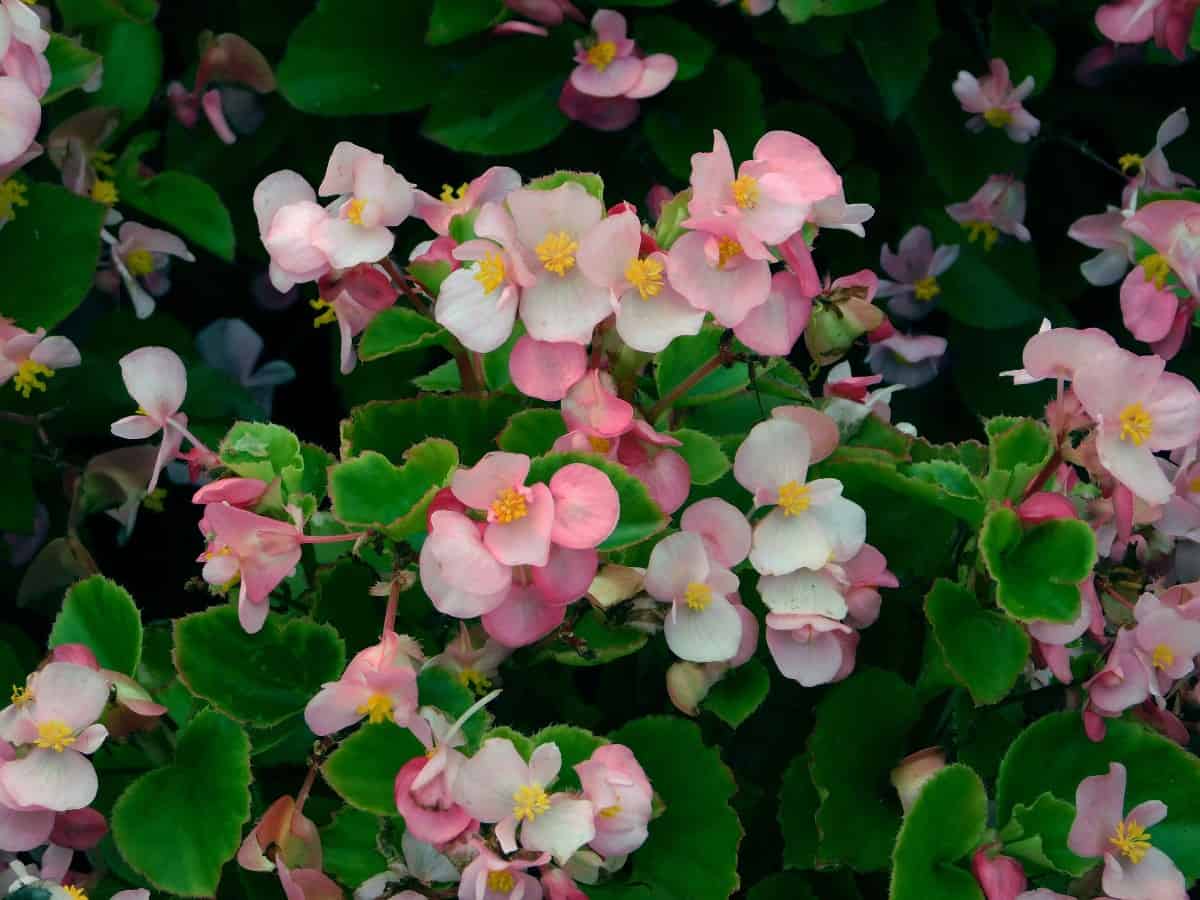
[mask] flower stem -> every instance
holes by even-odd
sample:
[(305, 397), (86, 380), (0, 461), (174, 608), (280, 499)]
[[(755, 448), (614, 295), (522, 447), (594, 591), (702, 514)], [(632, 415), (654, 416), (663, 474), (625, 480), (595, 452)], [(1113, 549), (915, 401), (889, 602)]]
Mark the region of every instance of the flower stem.
[(319, 762), (315, 759), (309, 768), (304, 781), (297, 795), (294, 808), (294, 816), (300, 815), (307, 800), (315, 781), (315, 777), (318, 769)]
[(391, 279), (394, 285), (403, 293), (418, 312), (427, 317), (432, 318), (431, 309), (418, 292), (414, 290), (408, 279), (391, 258), (387, 257), (379, 263)]
[(211, 456), (217, 455), (201, 441), (197, 438), (183, 425), (172, 416), (167, 418), (166, 422), (181, 433), (183, 437), (191, 443), (194, 447), (198, 448)]
[(394, 632), (395, 628), (395, 621), (400, 591), (400, 581), (394, 575), (389, 587), (389, 594), (384, 619), (382, 635), (382, 639), (386, 639), (388, 635)]
[(725, 363), (725, 352), (722, 348), (654, 404), (647, 414), (647, 419), (652, 426), (659, 416), (670, 408), (702, 380)]
[(301, 543), (308, 544), (323, 544), (341, 542), (351, 540), (357, 540), (367, 535), (369, 532), (362, 531), (343, 534), (325, 535), (306, 535), (301, 538)]

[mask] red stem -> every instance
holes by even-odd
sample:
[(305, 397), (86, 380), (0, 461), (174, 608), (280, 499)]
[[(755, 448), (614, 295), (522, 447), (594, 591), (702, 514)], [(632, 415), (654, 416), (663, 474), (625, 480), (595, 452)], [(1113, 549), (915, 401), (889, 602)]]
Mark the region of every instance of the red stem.
[(323, 544), (341, 542), (351, 540), (357, 540), (362, 537), (366, 536), (368, 532), (359, 531), (350, 533), (333, 535), (306, 535), (301, 537), (301, 543), (306, 544)]

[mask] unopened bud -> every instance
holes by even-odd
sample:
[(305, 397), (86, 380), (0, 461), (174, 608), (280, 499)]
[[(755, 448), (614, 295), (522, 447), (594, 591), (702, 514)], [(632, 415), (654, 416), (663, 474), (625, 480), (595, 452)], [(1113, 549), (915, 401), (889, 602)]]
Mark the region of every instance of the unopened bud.
[(945, 753), (941, 747), (931, 747), (916, 752), (906, 757), (891, 771), (891, 780), (898, 793), (904, 813), (907, 815), (925, 783), (935, 774), (947, 765)]
[(683, 714), (694, 717), (699, 714), (699, 706), (711, 688), (722, 676), (726, 667), (715, 668), (690, 662), (676, 662), (668, 670), (666, 676), (667, 691), (672, 702)]

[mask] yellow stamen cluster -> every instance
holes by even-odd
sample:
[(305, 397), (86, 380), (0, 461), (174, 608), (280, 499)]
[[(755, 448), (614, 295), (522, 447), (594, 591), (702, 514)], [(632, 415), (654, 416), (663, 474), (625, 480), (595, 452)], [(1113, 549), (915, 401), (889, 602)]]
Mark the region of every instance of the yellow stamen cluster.
[(1137, 821), (1119, 822), (1109, 842), (1117, 851), (1135, 865), (1141, 862), (1151, 847), (1150, 837), (1145, 828)]
[(732, 181), (731, 188), (736, 205), (741, 209), (752, 209), (758, 204), (760, 197), (760, 189), (757, 179), (748, 175), (743, 175)]
[(504, 283), (507, 274), (503, 256), (498, 252), (490, 252), (477, 263), (477, 270), (474, 277), (481, 285), (486, 293), (492, 293)]
[(491, 505), (490, 510), (496, 521), (506, 524), (522, 519), (528, 514), (527, 502), (524, 496), (512, 487), (499, 490), (495, 501)]
[(983, 117), (988, 124), (995, 128), (1001, 128), (1010, 125), (1013, 121), (1013, 116), (1008, 110), (998, 107), (993, 107), (984, 112)]
[(1192, 478), (1188, 483), (1188, 489), (1190, 493), (1200, 493), (1200, 476)]
[(1175, 655), (1171, 647), (1165, 644), (1160, 644), (1155, 647), (1152, 658), (1152, 664), (1155, 669), (1166, 669), (1173, 665), (1175, 659)]
[(511, 872), (507, 870), (490, 871), (486, 878), (487, 888), (491, 891), (507, 895), (513, 891), (515, 887), (515, 878)]
[(1144, 258), (1140, 263), (1145, 275), (1145, 281), (1154, 283), (1159, 290), (1165, 289), (1167, 279), (1171, 271), (1170, 263), (1160, 254), (1156, 253)]
[(72, 900), (88, 900), (88, 897), (84, 890), (80, 887), (75, 885), (64, 886), (64, 890), (68, 897), (72, 898)]
[(49, 749), (60, 753), (76, 742), (76, 738), (71, 728), (61, 720), (52, 720), (38, 723), (38, 736), (34, 743), (38, 748)]
[(28, 704), (34, 699), (32, 691), (26, 686), (14, 684), (12, 687), (11, 698), (12, 705), (20, 707)]
[(89, 194), (91, 199), (96, 202), (107, 206), (111, 206), (117, 203), (119, 199), (119, 193), (114, 183), (104, 179), (97, 179), (92, 185)]
[(1144, 159), (1141, 155), (1134, 153), (1128, 153), (1121, 156), (1118, 160), (1118, 164), (1123, 174), (1127, 176), (1135, 176), (1140, 173), (1144, 164)]
[(536, 254), (546, 270), (561, 277), (574, 267), (576, 262), (575, 255), (579, 246), (566, 231), (562, 231), (548, 233), (535, 249)]
[(785, 516), (794, 516), (807, 510), (811, 504), (810, 491), (809, 487), (794, 481), (789, 481), (779, 488), (778, 506), (783, 510)]
[(14, 388), (26, 399), (30, 398), (33, 391), (46, 391), (46, 384), (44, 380), (54, 376), (54, 370), (31, 359), (27, 359), (18, 366), (17, 374), (13, 377)]
[(357, 707), (355, 711), (361, 715), (367, 715), (369, 724), (379, 724), (392, 718), (393, 710), (393, 702), (389, 696), (375, 692), (368, 699), (366, 703)]
[(116, 173), (112, 164), (115, 159), (115, 155), (111, 152), (102, 150), (94, 150), (91, 155), (91, 161), (92, 167), (98, 174), (106, 176), (111, 179)]
[(712, 589), (706, 583), (693, 582), (688, 584), (684, 596), (686, 606), (693, 611), (703, 611), (711, 604), (713, 597)]
[(1127, 406), (1121, 412), (1119, 418), (1121, 429), (1119, 438), (1123, 441), (1128, 440), (1136, 446), (1139, 446), (1152, 435), (1153, 423), (1152, 418), (1140, 402), (1136, 402)]
[(157, 488), (149, 493), (142, 499), (142, 506), (146, 509), (152, 512), (160, 513), (164, 511), (164, 504), (166, 493), (165, 488)]
[(587, 62), (602, 73), (615, 59), (617, 51), (615, 43), (611, 41), (600, 41), (587, 50)]
[(355, 198), (346, 203), (345, 212), (347, 220), (355, 225), (362, 226), (363, 224), (362, 218), (363, 212), (367, 204), (366, 200)]
[(742, 254), (743, 249), (740, 243), (734, 239), (726, 236), (718, 238), (718, 258), (717, 267), (722, 270), (733, 259)]
[(933, 299), (940, 294), (941, 290), (936, 278), (931, 275), (923, 278), (914, 283), (914, 288), (915, 298), (920, 301), (927, 302)]
[(990, 251), (998, 241), (999, 235), (998, 229), (990, 223), (976, 220), (967, 222), (962, 225), (968, 231), (968, 240), (973, 243), (982, 237), (985, 251)]
[(468, 183), (463, 183), (457, 189), (448, 184), (443, 184), (440, 199), (445, 203), (452, 203), (463, 199), (469, 187)]
[(532, 821), (538, 816), (548, 811), (550, 807), (549, 797), (544, 789), (535, 783), (521, 786), (513, 795), (513, 816), (519, 822), (523, 820)]
[(664, 268), (663, 264), (657, 260), (650, 258), (644, 259), (635, 259), (630, 262), (625, 271), (625, 277), (636, 289), (643, 300), (656, 296), (661, 292), (664, 280), (663, 276)]
[(15, 217), (15, 207), (28, 207), (28, 201), (25, 195), (27, 190), (26, 185), (11, 179), (0, 182), (0, 222), (5, 222)]
[(588, 436), (587, 440), (593, 451), (600, 453), (608, 453), (612, 446), (612, 442), (607, 438), (592, 436)]
[(481, 695), (489, 691), (492, 686), (492, 681), (476, 669), (466, 668), (461, 671), (458, 675), (458, 681), (477, 695)]
[(622, 807), (619, 805), (613, 805), (599, 809), (599, 815), (603, 818), (609, 819), (614, 818), (622, 812)]
[(152, 252), (143, 248), (139, 248), (131, 251), (125, 255), (124, 263), (132, 276), (137, 277), (143, 277), (152, 273), (155, 267), (155, 262)]
[(336, 319), (336, 312), (333, 304), (320, 297), (309, 302), (310, 307), (320, 313), (314, 319), (313, 326), (317, 327), (334, 322)]

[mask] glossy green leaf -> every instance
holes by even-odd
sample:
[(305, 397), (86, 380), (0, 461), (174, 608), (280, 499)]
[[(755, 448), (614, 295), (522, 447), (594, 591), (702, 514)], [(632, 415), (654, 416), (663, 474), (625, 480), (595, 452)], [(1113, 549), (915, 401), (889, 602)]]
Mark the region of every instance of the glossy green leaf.
[(74, 584), (68, 591), (50, 634), (49, 646), (53, 648), (63, 644), (85, 644), (94, 654), (101, 667), (129, 675), (134, 674), (141, 656), (143, 630), (139, 610), (128, 592), (109, 579), (96, 575)]
[(870, 15), (855, 18), (853, 33), (862, 58), (877, 87), (888, 119), (895, 120), (904, 112), (920, 86), (929, 64), (931, 45), (941, 31), (935, 0), (918, 0), (911, 4), (889, 3)]
[(463, 466), (473, 465), (486, 453), (497, 448), (496, 439), (512, 415), (523, 407), (519, 400), (505, 396), (445, 396), (424, 395), (408, 400), (371, 402), (355, 408), (341, 426), (342, 459), (371, 449), (383, 454), (394, 463), (401, 464), (407, 449), (429, 437), (443, 437), (457, 446)]
[(811, 869), (815, 866), (820, 838), (817, 828), (816, 815), (821, 800), (812, 779), (808, 754), (800, 754), (793, 759), (784, 772), (779, 799), (778, 819), (784, 842), (783, 861), (784, 868), (801, 869)]
[(342, 742), (336, 751), (323, 764), (322, 771), (327, 782), (344, 800), (359, 809), (381, 816), (395, 816), (394, 782), (397, 771), (410, 759), (424, 754), (424, 748), (411, 732), (388, 721), (379, 723), (363, 725)]
[(727, 673), (709, 692), (700, 707), (712, 713), (732, 728), (737, 728), (752, 716), (766, 698), (770, 688), (770, 679), (766, 667), (758, 659), (751, 659), (743, 665)]
[(988, 436), (990, 468), (986, 484), (990, 495), (996, 499), (1018, 501), (1023, 495), (1026, 488), (1050, 460), (1054, 448), (1052, 436), (1045, 425), (1032, 419), (1000, 416), (988, 420), (985, 427)]
[[(677, 338), (659, 355), (655, 372), (655, 381), (660, 397), (665, 396), (680, 385), (718, 353), (724, 331), (717, 327), (707, 327), (697, 335)], [(701, 405), (739, 392), (750, 383), (746, 363), (735, 363), (727, 367), (723, 365), (700, 380), (674, 402), (676, 407)]]
[(380, 312), (371, 322), (361, 336), (358, 347), (359, 359), (369, 361), (393, 354), (436, 345), (445, 342), (447, 337), (446, 331), (430, 319), (409, 308), (394, 306)]
[(150, 22), (158, 12), (158, 0), (56, 0), (56, 7), (62, 15), (65, 27), (69, 30), (121, 21)]
[(639, 17), (636, 21), (633, 36), (642, 50), (649, 54), (666, 53), (676, 59), (678, 66), (675, 82), (691, 80), (701, 74), (714, 54), (715, 45), (707, 36), (691, 28), (681, 19), (665, 15), (650, 15)]
[(163, 52), (161, 34), (155, 26), (134, 21), (119, 21), (100, 29), (91, 48), (103, 58), (104, 73), (100, 89), (89, 97), (92, 105), (114, 107), (121, 109), (123, 125), (129, 126), (144, 115), (161, 84), (163, 68)]
[(1075, 805), (1047, 792), (1038, 797), (1031, 805), (1019, 803), (1014, 806), (1012, 820), (1001, 833), (1005, 853), (1016, 857), (1027, 865), (1060, 871), (1078, 878), (1094, 867), (1095, 862), (1075, 855), (1068, 846), (1069, 833), (1075, 818)]
[(80, 88), (91, 80), (102, 67), (102, 59), (98, 54), (82, 46), (81, 42), (53, 33), (45, 54), (51, 69), (52, 79), (46, 93), (42, 99), (43, 104), (51, 103), (73, 90)]
[(685, 428), (670, 432), (670, 436), (680, 441), (682, 445), (673, 449), (688, 463), (692, 484), (703, 485), (711, 484), (721, 478), (731, 467), (731, 462), (715, 438), (701, 431)]
[(331, 468), (329, 490), (335, 516), (347, 526), (383, 528), (395, 541), (425, 530), (425, 512), (436, 493), (447, 484), (459, 461), (456, 447), (445, 439), (430, 438), (406, 451), (403, 466), (395, 466), (383, 455), (369, 450)]
[(573, 767), (590, 758), (596, 749), (608, 742), (604, 739), (585, 729), (566, 724), (552, 725), (542, 729), (531, 737), (533, 748), (548, 743), (553, 743), (558, 747), (562, 757), (562, 765), (554, 785), (555, 790), (564, 791), (574, 791), (581, 790), (579, 778)]
[(267, 423), (247, 422), (236, 422), (224, 437), (218, 449), (222, 464), (241, 477), (255, 478), (269, 482), (289, 471), (301, 471), (304, 464), (299, 441), (292, 432), (281, 426)]
[(575, 624), (572, 630), (574, 641), (570, 644), (563, 643), (552, 645), (545, 653), (557, 663), (575, 667), (588, 667), (606, 664), (639, 651), (649, 641), (649, 636), (645, 631), (624, 625), (610, 623), (599, 611), (590, 608)]
[(323, 853), (323, 870), (350, 890), (354, 889), (373, 876), (388, 869), (388, 862), (380, 852), (377, 845), (380, 828), (380, 818), (351, 806), (344, 806), (336, 812), (329, 823), (320, 829), (321, 846)]
[(977, 704), (996, 703), (1005, 697), (1015, 685), (1029, 658), (1030, 640), (1023, 627), (1003, 613), (982, 609), (973, 593), (960, 585), (939, 578), (926, 598), (925, 611), (946, 663), (958, 682), (965, 686)]
[(527, 187), (534, 190), (550, 191), (569, 183), (579, 185), (603, 204), (604, 200), (604, 182), (602, 177), (596, 173), (567, 170), (561, 170), (536, 178), (529, 182)]
[(425, 41), (432, 46), (447, 44), (486, 30), (501, 18), (504, 8), (502, 0), (435, 0)]
[(167, 171), (145, 180), (134, 178), (118, 178), (117, 184), (122, 202), (161, 221), (191, 244), (201, 247), (222, 259), (232, 261), (234, 256), (235, 238), (231, 217), (220, 196), (210, 185), (195, 176), (179, 172)]
[(496, 440), (501, 449), (509, 452), (520, 453), (535, 456), (550, 452), (555, 441), (566, 433), (566, 427), (560, 411), (556, 409), (531, 409), (519, 412), (512, 416)]

